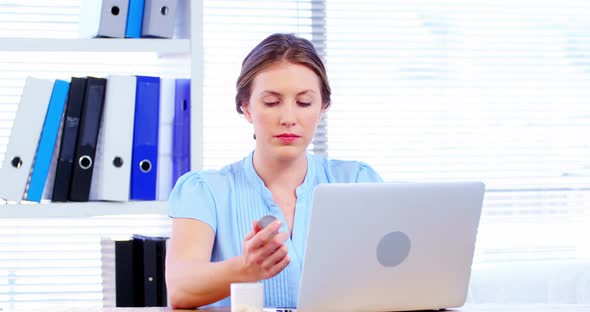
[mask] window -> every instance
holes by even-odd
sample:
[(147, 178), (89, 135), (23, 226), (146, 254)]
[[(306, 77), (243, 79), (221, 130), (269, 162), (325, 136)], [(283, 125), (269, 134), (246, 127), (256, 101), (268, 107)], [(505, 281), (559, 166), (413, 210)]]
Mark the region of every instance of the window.
[(590, 132), (590, 62), (590, 5), (583, 1), (474, 1), (452, 0), (441, 1), (383, 0), (366, 1), (326, 0), (326, 54), (328, 73), (333, 87), (333, 104), (327, 119), (328, 155), (334, 158), (359, 159), (368, 162), (388, 181), (422, 181), (483, 180), (487, 188), (477, 242), (469, 296), (470, 302), (549, 302), (576, 303), (590, 302), (590, 279), (587, 273), (590, 265), (590, 147), (586, 133)]
[(580, 238), (588, 226), (590, 173), (590, 146), (585, 134), (590, 131), (590, 69), (588, 59), (590, 37), (588, 33), (590, 5), (579, 1), (531, 3), (523, 0), (498, 3), (478, 1), (366, 1), (360, 6), (357, 2), (328, 0), (326, 6), (327, 64), (333, 89), (333, 106), (328, 119), (328, 150), (331, 157), (364, 160), (375, 167), (386, 180), (483, 180), (487, 187), (478, 241), (477, 262), (540, 259), (577, 259), (590, 242)]

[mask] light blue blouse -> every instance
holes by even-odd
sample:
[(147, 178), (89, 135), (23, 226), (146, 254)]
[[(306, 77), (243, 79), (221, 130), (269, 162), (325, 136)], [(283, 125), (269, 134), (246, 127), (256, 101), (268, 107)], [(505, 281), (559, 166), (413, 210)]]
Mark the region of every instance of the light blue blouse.
[[(287, 224), (279, 207), (274, 201), (271, 193), (253, 168), (253, 152), (242, 160), (227, 166), (220, 170), (207, 170), (190, 172), (180, 177), (170, 195), (169, 216), (175, 218), (192, 218), (209, 224), (216, 234), (211, 258), (212, 262), (222, 261), (242, 254), (242, 239), (252, 228), (252, 222), (268, 214), (274, 215), (282, 221), (282, 231), (288, 232)], [(284, 270), (274, 277), (263, 281), (265, 293), (265, 307), (295, 307), (297, 302), (303, 258), (310, 215), (312, 191), (316, 185), (323, 183), (339, 183), (382, 182), (381, 177), (367, 164), (355, 161), (329, 160), (320, 156), (307, 154), (308, 168), (304, 181), (296, 190), (297, 198), (291, 239), (286, 241), (289, 251), (290, 263)], [(230, 306), (230, 297), (213, 304), (215, 306)]]

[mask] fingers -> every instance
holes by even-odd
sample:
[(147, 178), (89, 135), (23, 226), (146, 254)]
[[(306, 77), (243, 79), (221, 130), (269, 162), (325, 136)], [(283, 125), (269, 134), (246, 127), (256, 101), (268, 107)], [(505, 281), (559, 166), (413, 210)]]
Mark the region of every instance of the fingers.
[(256, 234), (254, 230), (250, 231), (244, 238), (244, 241), (248, 241), (252, 239), (255, 235)]
[(259, 226), (257, 221), (253, 221), (253, 230), (248, 233), (244, 238), (244, 241), (247, 241), (253, 238), (255, 234), (257, 234), (260, 230)]
[(288, 248), (286, 245), (282, 245), (281, 247), (277, 249), (271, 254), (266, 257), (262, 263), (261, 266), (263, 270), (268, 271), (270, 270), (285, 257), (288, 255)]
[(252, 248), (257, 248), (262, 246), (266, 244), (273, 239), (273, 237), (278, 234), (277, 233), (279, 230), (281, 226), (281, 222), (279, 220), (275, 220), (271, 225), (259, 231), (252, 239), (252, 240), (251, 244)]
[(267, 279), (268, 278), (270, 278), (276, 275), (289, 265), (290, 261), (290, 259), (288, 255), (284, 257), (277, 263), (276, 264), (266, 271), (268, 275)]
[(288, 248), (285, 244), (289, 237), (288, 232), (279, 232), (282, 224), (278, 219), (260, 231), (257, 222), (253, 222), (253, 228), (244, 238), (243, 247), (243, 251), (248, 269), (256, 279), (264, 279), (272, 277), (277, 274), (287, 266), (290, 262), (288, 255)]
[(281, 233), (276, 234), (272, 239), (263, 246), (259, 247), (256, 253), (257, 258), (262, 259), (257, 263), (262, 264), (265, 259), (271, 255), (277, 250), (283, 246), (288, 237), (287, 233), (283, 232), (279, 232)]

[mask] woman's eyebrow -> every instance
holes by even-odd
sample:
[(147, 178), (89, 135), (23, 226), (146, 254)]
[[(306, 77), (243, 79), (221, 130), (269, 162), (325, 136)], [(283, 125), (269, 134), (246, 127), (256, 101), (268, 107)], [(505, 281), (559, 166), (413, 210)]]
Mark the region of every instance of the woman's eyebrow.
[[(279, 92), (278, 92), (270, 90), (265, 90), (261, 92), (260, 91), (259, 96), (272, 95), (281, 97), (283, 95)], [(311, 89), (307, 89), (297, 93), (297, 96), (302, 95), (308, 93), (317, 93), (313, 90)]]
[(307, 90), (302, 91), (298, 93), (297, 94), (297, 95), (301, 95), (307, 93), (316, 93), (315, 91), (311, 89), (307, 89)]
[(260, 91), (259, 96), (268, 95), (282, 96), (282, 94), (278, 92), (269, 90), (265, 90), (261, 92)]

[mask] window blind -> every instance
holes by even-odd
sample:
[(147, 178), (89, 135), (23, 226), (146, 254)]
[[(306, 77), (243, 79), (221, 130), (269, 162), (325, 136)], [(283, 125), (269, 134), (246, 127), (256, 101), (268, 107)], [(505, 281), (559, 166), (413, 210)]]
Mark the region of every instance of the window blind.
[(582, 1), (535, 1), (517, 0), (508, 2), (451, 0), (447, 1), (356, 1), (326, 0), (326, 54), (333, 91), (333, 106), (329, 114), (329, 155), (334, 158), (359, 159), (370, 163), (388, 181), (425, 181), (480, 180), (486, 183), (487, 189), (478, 240), (477, 261), (493, 261), (579, 258), (590, 241), (582, 236), (589, 225), (590, 149), (586, 133), (590, 132), (590, 62), (590, 4)]
[(77, 37), (79, 16), (79, 0), (57, 0), (50, 3), (45, 1), (35, 0), (16, 1), (6, 0), (0, 1), (0, 37), (19, 38), (73, 38)]
[[(312, 41), (318, 48), (318, 52), (323, 53), (324, 1), (302, 0), (275, 0), (233, 1), (203, 0), (203, 22), (204, 70), (203, 87), (203, 139), (204, 143), (203, 167), (217, 169), (241, 159), (254, 149), (253, 128), (235, 109), (236, 83), (243, 59), (258, 43), (272, 33), (293, 33)], [(325, 131), (320, 130), (310, 149), (322, 153), (325, 149)]]
[(100, 241), (102, 237), (117, 239), (127, 239), (134, 233), (155, 236), (170, 236), (170, 222), (168, 216), (152, 215), (119, 215), (106, 217), (82, 218), (0, 219), (0, 307), (7, 309), (20, 309), (44, 307), (57, 307), (61, 309), (68, 307), (102, 307), (102, 281)]

